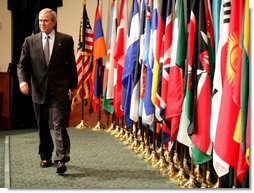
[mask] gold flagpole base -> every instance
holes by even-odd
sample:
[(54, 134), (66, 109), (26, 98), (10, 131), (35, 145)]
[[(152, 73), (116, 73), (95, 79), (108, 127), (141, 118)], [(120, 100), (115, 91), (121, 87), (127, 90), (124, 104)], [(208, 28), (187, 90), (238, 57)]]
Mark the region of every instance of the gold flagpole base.
[(134, 139), (132, 138), (134, 138), (132, 133), (130, 133), (128, 138), (127, 141), (124, 142), (125, 145), (128, 145), (132, 144)]
[(144, 142), (141, 142), (139, 147), (136, 148), (135, 153), (138, 154), (144, 151), (145, 150), (145, 146)]
[(168, 163), (173, 162), (171, 161), (172, 159), (172, 153), (168, 152), (169, 151), (164, 151), (164, 156), (165, 158)]
[(166, 161), (164, 156), (160, 156), (160, 158), (158, 162), (151, 166), (154, 166), (152, 167), (164, 168), (165, 169), (168, 165), (168, 163)]
[(159, 167), (159, 174), (161, 175), (165, 175), (165, 171), (167, 171), (168, 162), (166, 160), (164, 156), (160, 156), (160, 160), (157, 162), (157, 166), (154, 167)]
[(162, 147), (161, 147), (156, 151), (158, 155), (162, 155)]
[(105, 131), (109, 133), (112, 132), (114, 129), (114, 123), (111, 123), (110, 127)]
[(100, 122), (96, 122), (98, 123), (93, 127), (93, 129), (91, 130), (98, 131), (101, 129), (100, 124)]
[(185, 173), (183, 168), (180, 168), (178, 173), (177, 174), (177, 175), (173, 178), (179, 182), (178, 185), (179, 187), (180, 185), (180, 187), (184, 185), (184, 184), (187, 180), (187, 178), (186, 173)]
[(111, 131), (112, 136), (113, 135), (116, 135), (119, 131), (119, 125), (116, 125), (115, 129)]
[(137, 135), (138, 140), (141, 141), (142, 140), (141, 129), (139, 129)]
[(151, 156), (146, 160), (151, 164), (154, 168), (154, 166), (159, 160), (159, 159), (156, 152), (153, 150)]
[(132, 144), (130, 144), (130, 148), (134, 151), (138, 148), (138, 143), (139, 145), (137, 138), (134, 138), (134, 140)]
[(181, 187), (188, 188), (196, 188), (199, 186), (197, 184), (199, 183), (197, 182), (194, 175), (190, 175), (189, 180)]
[(219, 188), (219, 177), (217, 181), (214, 185), (213, 188)]
[(179, 169), (181, 164), (180, 165), (180, 161), (178, 157), (178, 153), (176, 152), (175, 151), (173, 158), (173, 162), (176, 168)]
[(120, 128), (120, 132), (116, 135), (115, 136), (116, 138), (121, 139), (124, 135), (124, 129), (122, 128)]
[(89, 129), (89, 127), (84, 125), (84, 121), (82, 119), (81, 122), (74, 128), (80, 129), (84, 129), (82, 128), (88, 127)]
[(187, 158), (184, 158), (183, 161), (183, 167), (185, 171), (185, 172), (188, 176), (190, 174), (190, 170), (188, 165), (188, 161)]
[(170, 162), (168, 168), (168, 176), (170, 179), (174, 178), (177, 173), (177, 169), (174, 165), (173, 162)]
[(121, 137), (123, 138), (120, 138), (121, 141), (125, 141), (128, 140), (129, 135), (127, 130), (125, 130), (125, 134)]
[(208, 187), (207, 183), (201, 183), (201, 188), (208, 188)]
[(168, 166), (164, 168), (159, 170), (159, 174), (163, 176), (167, 176), (169, 171), (169, 167)]
[(141, 153), (141, 158), (146, 161), (148, 161), (146, 160), (150, 157), (151, 153), (151, 150), (149, 146), (145, 146), (145, 150)]
[(214, 188), (214, 184), (211, 182), (211, 178), (210, 171), (207, 171), (206, 174), (206, 180), (208, 188)]
[(199, 165), (195, 165), (194, 171), (194, 175), (197, 181), (201, 184), (203, 183), (203, 181), (200, 171), (200, 166)]

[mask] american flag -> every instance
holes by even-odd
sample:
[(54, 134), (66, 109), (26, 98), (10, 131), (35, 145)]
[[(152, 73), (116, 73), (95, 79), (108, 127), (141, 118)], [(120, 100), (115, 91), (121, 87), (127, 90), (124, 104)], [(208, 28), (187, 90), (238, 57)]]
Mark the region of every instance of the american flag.
[(76, 105), (82, 101), (82, 98), (87, 99), (85, 98), (89, 98), (89, 79), (91, 75), (91, 66), (93, 51), (93, 34), (92, 30), (87, 13), (85, 3), (83, 3), (83, 12), (82, 17), (80, 22), (79, 37), (78, 45), (76, 55), (76, 62), (78, 74), (78, 87), (76, 95), (73, 97), (72, 102), (71, 109), (73, 110)]

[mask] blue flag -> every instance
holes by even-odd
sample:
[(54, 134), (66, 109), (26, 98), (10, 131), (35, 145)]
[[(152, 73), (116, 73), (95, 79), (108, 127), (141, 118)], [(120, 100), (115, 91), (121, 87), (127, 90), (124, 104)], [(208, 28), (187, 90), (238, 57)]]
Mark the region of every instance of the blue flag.
[(122, 105), (124, 112), (126, 123), (126, 127), (129, 127), (131, 123), (130, 114), (131, 94), (132, 90), (132, 86), (134, 78), (135, 69), (139, 44), (140, 25), (139, 6), (137, 0), (133, 0), (131, 13), (130, 16), (130, 20), (128, 32), (126, 51), (126, 56), (125, 60), (123, 73), (122, 78)]

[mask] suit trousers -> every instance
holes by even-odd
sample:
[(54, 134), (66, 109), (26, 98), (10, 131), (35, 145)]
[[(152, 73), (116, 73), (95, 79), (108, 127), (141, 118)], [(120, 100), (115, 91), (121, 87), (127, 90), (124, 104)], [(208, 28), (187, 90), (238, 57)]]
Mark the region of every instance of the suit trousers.
[[(37, 125), (39, 132), (39, 154), (42, 160), (48, 160), (52, 158), (54, 147), (55, 142), (55, 156), (54, 161), (56, 162), (61, 161), (65, 163), (70, 160), (70, 141), (69, 136), (67, 130), (69, 115), (70, 111), (69, 104), (69, 100), (62, 102), (56, 102), (48, 101), (42, 104), (33, 103), (35, 115), (37, 121)], [(54, 134), (54, 142), (53, 142), (50, 130), (51, 126), (53, 126)]]

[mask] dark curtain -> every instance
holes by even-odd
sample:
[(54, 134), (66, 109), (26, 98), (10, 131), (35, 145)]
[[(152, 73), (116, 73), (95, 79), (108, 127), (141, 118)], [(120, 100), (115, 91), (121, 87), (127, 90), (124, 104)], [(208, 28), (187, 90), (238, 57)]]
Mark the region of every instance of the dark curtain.
[(62, 0), (8, 0), (8, 9), (12, 11), (12, 47), (12, 63), (9, 64), (8, 70), (11, 76), (11, 121), (12, 129), (32, 128), (36, 126), (31, 98), (31, 96), (27, 96), (22, 94), (19, 89), (19, 85), (17, 75), (16, 67), (19, 60), (22, 45), (25, 38), (31, 34), (39, 32), (38, 23), (38, 14), (40, 10), (47, 7), (52, 9), (57, 10), (57, 7), (62, 6)]

